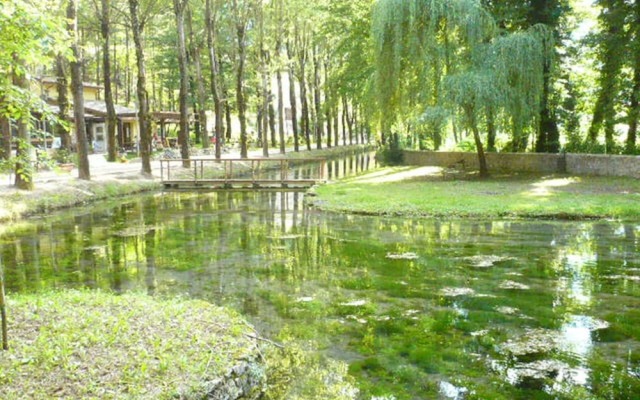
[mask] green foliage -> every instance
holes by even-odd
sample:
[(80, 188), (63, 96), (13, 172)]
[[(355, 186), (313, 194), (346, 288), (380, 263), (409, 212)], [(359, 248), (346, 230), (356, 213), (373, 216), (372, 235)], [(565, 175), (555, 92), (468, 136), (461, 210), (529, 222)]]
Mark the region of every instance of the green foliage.
[(72, 163), (76, 162), (76, 158), (75, 154), (66, 149), (56, 149), (53, 154), (52, 159), (59, 164)]
[(34, 162), (31, 157), (31, 154), (33, 147), (30, 142), (20, 138), (15, 139), (18, 149), (16, 157), (10, 159), (13, 163), (15, 167), (14, 173), (20, 176), (23, 181), (32, 185), (32, 181), (35, 170)]
[(379, 148), (376, 153), (376, 158), (382, 165), (393, 166), (398, 165), (402, 165), (403, 161), (403, 151), (401, 143), (399, 138), (397, 134), (393, 134), (388, 142), (384, 145)]
[(400, 1), (378, 1), (374, 14), (373, 33), (376, 43), (377, 88), (384, 120), (390, 125), (397, 121), (412, 121), (417, 109), (427, 110), (419, 122), (430, 124), (435, 148), (439, 147), (446, 117), (463, 110), (465, 126), (473, 130), (478, 128), (488, 112), (495, 116), (502, 115), (512, 130), (515, 143), (520, 143), (526, 127), (535, 124), (540, 105), (543, 86), (543, 62), (548, 60), (553, 48), (552, 34), (539, 24), (526, 31), (505, 34), (497, 30), (493, 18), (478, 2), (469, 0), (442, 1), (424, 0)]
[(0, 104), (0, 114), (15, 119), (28, 118), (29, 112), (39, 100), (37, 96), (33, 96), (29, 89), (24, 89), (14, 85), (12, 78), (14, 74), (20, 76), (29, 76), (30, 67), (45, 65), (58, 53), (69, 54), (65, 46), (67, 37), (65, 29), (66, 25), (65, 20), (51, 12), (54, 2), (49, 0), (34, 2), (22, 0), (14, 0), (9, 2), (1, 2), (0, 10), (0, 96), (3, 100)]

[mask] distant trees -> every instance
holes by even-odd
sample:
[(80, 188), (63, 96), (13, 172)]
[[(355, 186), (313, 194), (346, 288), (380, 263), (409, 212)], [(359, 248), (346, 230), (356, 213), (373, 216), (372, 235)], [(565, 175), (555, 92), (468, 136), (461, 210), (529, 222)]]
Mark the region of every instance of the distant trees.
[[(596, 2), (603, 7), (598, 18), (603, 30), (598, 34), (598, 60), (600, 64), (598, 82), (598, 92), (593, 111), (593, 117), (588, 132), (587, 141), (593, 145), (597, 143), (599, 137), (604, 131), (604, 152), (611, 153), (619, 152), (616, 139), (616, 125), (621, 122), (625, 122), (628, 127), (626, 143), (623, 151), (632, 154), (636, 152), (636, 141), (638, 121), (640, 114), (640, 28), (638, 24), (640, 20), (640, 1), (626, 2), (622, 0), (600, 0)], [(627, 104), (626, 111), (626, 118), (621, 115), (622, 108), (620, 104)], [(624, 68), (629, 70), (629, 74), (623, 73)], [(631, 87), (631, 90), (625, 90), (625, 86)]]
[[(152, 111), (181, 111), (179, 130), (182, 157), (188, 157), (190, 141), (208, 148), (210, 131), (215, 140), (215, 156), (221, 157), (222, 143), (237, 140), (243, 157), (251, 146), (261, 145), (264, 155), (274, 146), (283, 154), (291, 144), (294, 151), (367, 142), (373, 139), (385, 145), (393, 134), (405, 147), (437, 150), (446, 146), (472, 150), (557, 152), (561, 150), (635, 154), (640, 106), (640, 0), (598, 0), (598, 29), (589, 35), (579, 34), (582, 18), (569, 0), (412, 0), (402, 1), (380, 0), (269, 0), (98, 0), (78, 3), (78, 39), (77, 59), (57, 44), (67, 35), (59, 0), (39, 2), (17, 0), (10, 14), (2, 13), (0, 96), (3, 100), (0, 115), (5, 158), (10, 155), (7, 123), (20, 120), (20, 110), (33, 110), (37, 101), (18, 86), (19, 78), (39, 67), (38, 73), (58, 76), (60, 120), (71, 103), (64, 95), (69, 84), (69, 61), (77, 60), (85, 79), (101, 82), (107, 107), (109, 160), (115, 160), (115, 103), (138, 106), (140, 125), (139, 145), (143, 173), (149, 174), (154, 126)], [(70, 146), (67, 124), (57, 124), (63, 147)], [(22, 14), (36, 16), (30, 22)], [(214, 117), (207, 123), (208, 112)]]
[(374, 21), (374, 31), (377, 49), (378, 93), (384, 112), (382, 117), (387, 130), (401, 116), (419, 115), (404, 122), (416, 124), (420, 118), (434, 118), (429, 122), (432, 128), (442, 129), (443, 122), (435, 120), (457, 115), (457, 110), (461, 111), (463, 125), (472, 132), (475, 147), (478, 154), (481, 175), (486, 176), (488, 172), (480, 126), (486, 116), (501, 113), (507, 117), (512, 129), (512, 145), (517, 149), (525, 149), (524, 129), (536, 116), (543, 88), (543, 74), (545, 29), (538, 29), (510, 34), (499, 34), (493, 17), (474, 0), (437, 1), (415, 0), (398, 3), (391, 0), (380, 0), (377, 5)]

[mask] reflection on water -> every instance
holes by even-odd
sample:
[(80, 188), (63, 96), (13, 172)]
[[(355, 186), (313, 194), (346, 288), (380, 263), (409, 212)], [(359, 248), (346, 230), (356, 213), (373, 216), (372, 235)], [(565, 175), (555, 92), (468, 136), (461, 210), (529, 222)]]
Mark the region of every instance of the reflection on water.
[[(122, 204), (69, 214), (16, 228), (0, 238), (0, 252), (6, 275), (9, 294), (65, 287), (109, 288), (118, 292), (134, 290), (163, 295), (187, 295), (235, 307), (272, 338), (294, 337), (329, 356), (350, 362), (350, 372), (357, 378), (364, 398), (393, 395), (398, 399), (427, 398), (605, 398), (632, 398), (640, 392), (639, 376), (640, 366), (640, 225), (596, 222), (583, 223), (417, 220), (331, 215), (304, 209), (301, 193), (265, 192), (222, 193), (198, 194), (164, 194), (143, 196)], [(334, 171), (346, 165), (341, 161), (330, 167)]]

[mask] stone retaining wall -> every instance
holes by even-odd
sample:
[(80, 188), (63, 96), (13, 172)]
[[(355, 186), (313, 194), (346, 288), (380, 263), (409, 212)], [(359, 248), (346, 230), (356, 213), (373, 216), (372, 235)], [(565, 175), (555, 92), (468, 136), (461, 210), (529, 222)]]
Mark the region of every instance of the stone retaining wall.
[(259, 360), (257, 354), (256, 357), (241, 361), (235, 366), (224, 376), (206, 383), (207, 389), (207, 394), (206, 398), (212, 400), (256, 400), (262, 398), (266, 385), (266, 373), (264, 364)]
[[(566, 173), (581, 175), (612, 176), (620, 176), (640, 178), (640, 156), (599, 155), (585, 154), (556, 154), (534, 153), (486, 153), (489, 171), (512, 172)], [(478, 169), (477, 153), (461, 152), (442, 152), (414, 151), (404, 150), (404, 161), (405, 165), (436, 166), (459, 169), (474, 170)]]

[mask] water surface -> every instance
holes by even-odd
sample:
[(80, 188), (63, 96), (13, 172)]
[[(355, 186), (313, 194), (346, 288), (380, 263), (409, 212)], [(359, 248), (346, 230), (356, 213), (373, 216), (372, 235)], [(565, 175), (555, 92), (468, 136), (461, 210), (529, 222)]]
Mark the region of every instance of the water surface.
[(640, 391), (640, 225), (609, 222), (550, 222), (407, 219), (336, 215), (304, 209), (302, 193), (272, 192), (223, 192), (204, 194), (159, 194), (140, 196), (119, 204), (104, 204), (39, 220), (12, 229), (0, 238), (0, 257), (5, 270), (8, 295), (18, 292), (36, 292), (53, 288), (85, 287), (204, 299), (240, 310), (266, 335), (276, 340), (293, 339), (329, 357), (347, 362), (364, 398), (379, 396), (400, 399), (449, 398), (465, 399), (562, 398), (634, 399)]

